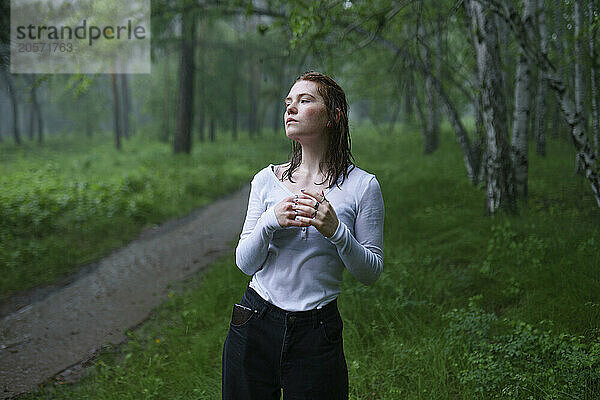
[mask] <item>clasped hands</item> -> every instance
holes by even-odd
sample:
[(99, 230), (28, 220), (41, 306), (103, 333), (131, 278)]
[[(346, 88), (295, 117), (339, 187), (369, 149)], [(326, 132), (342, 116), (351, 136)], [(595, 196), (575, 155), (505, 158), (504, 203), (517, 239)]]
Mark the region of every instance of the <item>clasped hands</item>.
[(281, 227), (287, 227), (291, 226), (304, 227), (313, 226), (324, 236), (329, 238), (334, 234), (339, 222), (336, 214), (333, 208), (329, 202), (325, 197), (323, 192), (319, 193), (308, 190), (303, 190), (302, 194), (290, 196), (285, 198), (274, 207), (275, 214)]

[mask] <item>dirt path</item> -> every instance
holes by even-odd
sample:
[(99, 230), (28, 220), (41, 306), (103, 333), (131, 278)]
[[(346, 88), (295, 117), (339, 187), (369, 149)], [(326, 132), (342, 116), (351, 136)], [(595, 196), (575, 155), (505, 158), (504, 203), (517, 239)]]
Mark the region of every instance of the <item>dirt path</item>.
[(218, 257), (234, 249), (242, 227), (248, 200), (249, 184), (242, 189), (198, 210), (184, 219), (170, 222), (142, 235), (124, 248), (114, 252), (84, 274), (80, 274), (74, 281), (7, 315), (0, 319), (0, 398), (7, 398), (33, 389), (40, 383), (62, 373), (61, 378), (68, 379), (69, 373), (76, 373), (82, 361), (88, 359), (105, 343), (117, 344), (125, 340), (125, 330), (140, 324), (148, 317), (150, 311), (166, 299), (168, 284), (182, 280), (208, 265)]

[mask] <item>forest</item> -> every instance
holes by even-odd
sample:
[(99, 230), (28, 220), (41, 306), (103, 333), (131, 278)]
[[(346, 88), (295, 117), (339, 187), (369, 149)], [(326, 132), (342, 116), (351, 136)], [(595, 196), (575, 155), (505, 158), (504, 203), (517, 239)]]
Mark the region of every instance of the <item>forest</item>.
[[(286, 161), (291, 147), (283, 128), (284, 98), (298, 75), (309, 70), (324, 72), (337, 80), (348, 95), (353, 152), (360, 167), (374, 173), (381, 183), (386, 208), (383, 276), (373, 287), (363, 287), (346, 275), (340, 299), (352, 399), (595, 399), (600, 397), (600, 133), (598, 39), (600, 3), (595, 0), (454, 0), (325, 0), (151, 0), (151, 74), (11, 74), (11, 38), (10, 1), (0, 1), (0, 303), (61, 281), (131, 241), (142, 231), (187, 214), (243, 187), (265, 164)], [(139, 329), (127, 329), (127, 343), (105, 347), (81, 381), (70, 384), (51, 379), (19, 399), (220, 398), (220, 354), (230, 315), (221, 305), (233, 303), (248, 278), (237, 270), (231, 253), (192, 280), (186, 290), (173, 291)]]

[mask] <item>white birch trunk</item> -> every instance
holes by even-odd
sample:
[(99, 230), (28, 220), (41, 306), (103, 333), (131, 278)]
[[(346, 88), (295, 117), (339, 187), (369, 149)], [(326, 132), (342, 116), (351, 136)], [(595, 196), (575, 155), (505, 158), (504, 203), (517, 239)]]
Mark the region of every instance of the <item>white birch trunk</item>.
[(477, 63), (482, 96), (483, 116), (486, 131), (487, 145), (485, 165), (486, 187), (486, 210), (492, 214), (501, 209), (514, 210), (515, 202), (513, 175), (508, 140), (508, 131), (506, 117), (506, 103), (503, 91), (502, 75), (498, 55), (497, 29), (494, 15), (487, 15), (480, 3), (472, 0), (467, 0), (475, 33), (474, 42), (476, 49)]
[[(514, 171), (515, 187), (516, 193), (520, 196), (527, 197), (528, 163), (528, 139), (527, 130), (530, 112), (531, 96), (530, 84), (531, 78), (531, 68), (530, 63), (525, 54), (525, 50), (520, 45), (516, 74), (515, 97), (515, 104), (513, 120), (513, 127), (511, 147), (511, 154)], [(533, 24), (533, 18), (536, 5), (536, 0), (525, 0), (522, 21), (525, 24)]]
[[(538, 74), (537, 98), (536, 103), (537, 107), (535, 121), (535, 127), (536, 149), (537, 154), (545, 156), (546, 152), (546, 86), (543, 75), (540, 70)], [(547, 55), (547, 34), (545, 16), (544, 0), (538, 0), (537, 10), (540, 39), (540, 50), (545, 58)]]

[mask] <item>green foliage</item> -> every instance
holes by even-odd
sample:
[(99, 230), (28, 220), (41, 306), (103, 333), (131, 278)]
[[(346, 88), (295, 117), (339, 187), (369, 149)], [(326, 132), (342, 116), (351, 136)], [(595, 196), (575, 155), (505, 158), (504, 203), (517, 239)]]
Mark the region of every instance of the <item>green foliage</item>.
[(562, 399), (566, 398), (587, 399), (595, 399), (600, 388), (600, 336), (587, 344), (583, 336), (575, 336), (563, 333), (559, 334), (542, 327), (551, 323), (542, 324), (538, 327), (523, 322), (504, 319), (500, 322), (509, 332), (501, 335), (492, 335), (493, 325), (498, 322), (496, 315), (484, 311), (472, 301), (467, 309), (453, 310), (444, 315), (449, 323), (446, 333), (449, 345), (448, 351), (454, 356), (458, 356), (464, 364), (458, 375), (459, 382), (475, 397), (494, 399)]
[(492, 275), (503, 270), (508, 266), (520, 268), (524, 268), (539, 269), (542, 265), (542, 259), (546, 253), (547, 247), (546, 243), (532, 234), (523, 238), (519, 237), (512, 229), (509, 221), (505, 221), (503, 225), (495, 225), (491, 227), (491, 237), (488, 243), (486, 259), (482, 262), (481, 271), (486, 274)]

